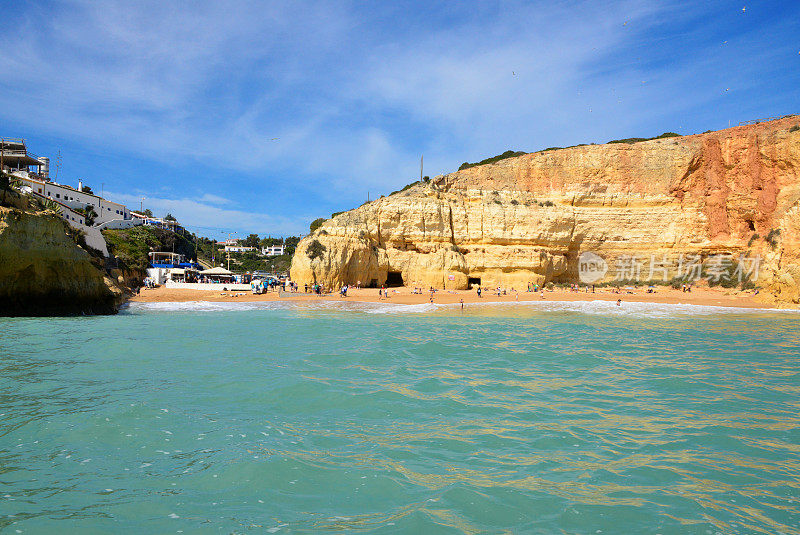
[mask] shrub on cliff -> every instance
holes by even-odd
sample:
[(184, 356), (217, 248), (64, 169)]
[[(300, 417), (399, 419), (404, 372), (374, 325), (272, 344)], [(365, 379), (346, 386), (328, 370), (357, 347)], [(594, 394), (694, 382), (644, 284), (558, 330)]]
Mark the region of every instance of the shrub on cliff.
[(666, 132), (658, 136), (647, 138), (637, 138), (639, 137), (621, 139), (617, 140), (613, 140), (606, 142), (609, 144), (623, 143), (630, 144), (646, 141), (675, 137), (681, 137), (681, 135), (673, 132)]
[(780, 235), (780, 229), (772, 229), (767, 235), (765, 239), (771, 246), (774, 250), (778, 244), (778, 239)]
[(464, 162), (458, 169), (459, 171), (465, 169), (477, 166), (482, 165), (493, 163), (504, 159), (511, 158), (523, 155), (528, 153), (521, 151), (516, 151), (508, 150), (503, 153), (499, 155), (488, 158), (475, 163)]
[(325, 218), (319, 218), (317, 219), (316, 219), (310, 223), (310, 232), (313, 233), (325, 222)]
[(408, 184), (399, 190), (394, 191), (389, 194), (389, 196), (405, 191), (416, 185), (420, 183), (420, 181), (415, 181)]
[(16, 197), (20, 197), (15, 190), (20, 188), (22, 184), (20, 180), (13, 176), (0, 172), (0, 206), (5, 205), (15, 206), (15, 203), (8, 198)]
[(306, 247), (306, 253), (310, 260), (314, 260), (317, 258), (321, 258), (325, 254), (326, 248), (319, 240), (315, 239)]

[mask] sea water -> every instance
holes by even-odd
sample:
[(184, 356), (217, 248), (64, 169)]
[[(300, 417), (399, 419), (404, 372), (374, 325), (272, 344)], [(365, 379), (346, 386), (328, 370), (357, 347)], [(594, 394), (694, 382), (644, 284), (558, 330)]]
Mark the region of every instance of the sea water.
[(9, 533), (305, 533), (337, 531), (389, 533), (800, 533), (800, 314), (635, 304), (561, 303), (494, 307), (478, 306), (306, 305), (185, 303), (181, 304), (134, 304), (115, 317), (0, 319), (0, 532)]

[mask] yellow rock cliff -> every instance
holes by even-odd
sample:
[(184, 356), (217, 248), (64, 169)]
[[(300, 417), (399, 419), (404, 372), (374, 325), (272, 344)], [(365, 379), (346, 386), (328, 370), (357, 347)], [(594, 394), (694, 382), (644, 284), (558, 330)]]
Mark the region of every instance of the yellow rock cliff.
[[(735, 266), (756, 284), (767, 302), (790, 305), (799, 303), (800, 262), (800, 116), (708, 133), (640, 142), (584, 146), (527, 154), (441, 176), (333, 217), (299, 243), (292, 263), (291, 278), (300, 284), (317, 282), (333, 288), (345, 284), (400, 284), (462, 289), (475, 285), (525, 288), (528, 283), (579, 282), (581, 253), (592, 252), (607, 262), (608, 271), (595, 282), (615, 280), (662, 281), (682, 276), (700, 258), (703, 278), (715, 276), (711, 262), (723, 257), (730, 267), (722, 277), (733, 276)], [(313, 241), (325, 248), (319, 255), (307, 254)]]
[(0, 209), (0, 315), (9, 316), (73, 315), (80, 314), (108, 314), (116, 312), (122, 293), (118, 286), (105, 275), (103, 271), (94, 266), (88, 253), (79, 247), (66, 232), (64, 223), (57, 215), (37, 213), (14, 207)]

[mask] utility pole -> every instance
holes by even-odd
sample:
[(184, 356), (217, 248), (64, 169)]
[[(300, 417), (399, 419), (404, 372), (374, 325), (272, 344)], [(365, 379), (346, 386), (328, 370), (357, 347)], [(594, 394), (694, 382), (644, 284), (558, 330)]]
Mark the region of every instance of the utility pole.
[(101, 183), (101, 197), (105, 196), (104, 195), (104, 183)]
[(2, 138), (0, 138), (0, 172), (4, 173), (4, 152), (5, 140)]
[(142, 196), (140, 202), (140, 214), (144, 213), (143, 212), (143, 201), (146, 197)]

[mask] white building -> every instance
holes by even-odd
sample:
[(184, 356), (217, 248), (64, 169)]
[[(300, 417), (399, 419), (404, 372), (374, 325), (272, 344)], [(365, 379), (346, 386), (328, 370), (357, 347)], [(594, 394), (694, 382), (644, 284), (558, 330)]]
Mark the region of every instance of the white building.
[(183, 232), (184, 230), (182, 226), (176, 221), (153, 217), (131, 211), (130, 214), (133, 220), (137, 221), (137, 224), (140, 224), (154, 226), (176, 232)]
[(264, 247), (261, 250), (261, 254), (264, 256), (276, 256), (283, 255), (285, 250), (283, 245), (274, 245), (276, 246)]
[(255, 247), (251, 247), (236, 245), (225, 245), (224, 252), (230, 252), (239, 253), (255, 251)]
[(29, 176), (17, 176), (24, 185), (30, 187), (32, 191), (40, 195), (54, 200), (74, 210), (81, 210), (90, 205), (97, 215), (94, 221), (94, 226), (100, 226), (115, 220), (131, 221), (132, 217), (130, 212), (124, 205), (104, 199), (96, 195), (80, 191), (82, 185), (79, 180), (78, 189), (53, 182), (38, 179)]
[[(95, 226), (87, 226), (84, 215), (75, 211), (63, 203), (53, 199), (49, 199), (55, 203), (57, 212), (74, 228), (83, 232), (85, 241), (87, 245), (99, 251), (105, 256), (109, 256), (107, 245), (99, 227)], [(23, 193), (29, 193), (43, 199), (46, 197), (32, 191), (29, 192), (25, 190), (30, 190), (30, 186), (24, 185), (22, 189)]]

